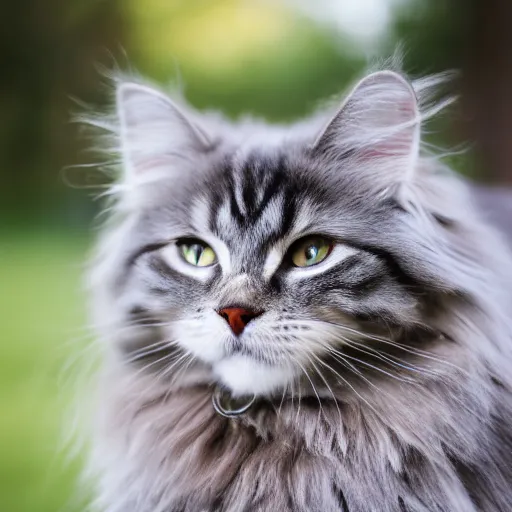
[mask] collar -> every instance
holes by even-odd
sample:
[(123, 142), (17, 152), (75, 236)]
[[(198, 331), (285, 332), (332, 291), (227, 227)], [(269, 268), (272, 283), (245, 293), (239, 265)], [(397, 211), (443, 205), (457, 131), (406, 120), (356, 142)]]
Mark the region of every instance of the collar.
[(226, 389), (216, 385), (212, 395), (212, 402), (214, 410), (220, 415), (224, 417), (231, 418), (239, 416), (249, 410), (254, 403), (256, 399), (255, 395), (246, 395), (235, 397)]

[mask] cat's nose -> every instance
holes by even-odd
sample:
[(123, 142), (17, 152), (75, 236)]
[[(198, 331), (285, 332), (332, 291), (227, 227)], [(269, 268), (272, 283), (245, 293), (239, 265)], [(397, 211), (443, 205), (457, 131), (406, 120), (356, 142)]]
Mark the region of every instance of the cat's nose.
[(257, 312), (243, 308), (237, 307), (228, 307), (220, 310), (218, 312), (219, 315), (226, 320), (235, 335), (240, 335), (243, 331), (246, 325), (253, 319), (262, 314), (261, 312)]

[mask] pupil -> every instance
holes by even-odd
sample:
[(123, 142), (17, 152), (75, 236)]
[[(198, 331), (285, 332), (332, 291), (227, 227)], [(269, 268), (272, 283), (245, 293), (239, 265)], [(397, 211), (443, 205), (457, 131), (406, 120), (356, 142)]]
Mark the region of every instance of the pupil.
[(196, 264), (198, 263), (202, 252), (202, 248), (200, 245), (196, 244), (195, 244), (191, 246), (191, 252), (193, 253), (193, 257), (194, 261)]
[(314, 259), (315, 259), (316, 256), (318, 252), (318, 250), (316, 246), (309, 246), (306, 250), (306, 258), (308, 261)]

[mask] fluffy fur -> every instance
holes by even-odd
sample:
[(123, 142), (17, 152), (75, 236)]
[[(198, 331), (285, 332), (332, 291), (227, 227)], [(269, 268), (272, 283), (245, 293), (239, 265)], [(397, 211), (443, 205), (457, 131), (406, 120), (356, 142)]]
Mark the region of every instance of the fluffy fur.
[[(271, 126), (248, 119), (234, 124), (215, 115), (197, 113), (148, 86), (126, 82), (118, 83), (116, 122), (101, 123), (118, 142), (123, 172), (112, 188), (111, 217), (102, 236), (89, 274), (93, 317), (105, 352), (97, 389), (91, 468), (97, 480), (95, 507), (103, 512), (235, 512), (284, 511), (303, 512), (512, 511), (512, 317), (512, 254), (500, 234), (480, 218), (469, 186), (420, 146), (422, 123), (444, 106), (432, 101), (436, 87), (447, 77), (431, 77), (412, 83), (396, 72), (379, 71), (358, 82), (336, 113), (320, 114), (292, 126)], [(336, 246), (324, 263), (305, 269), (291, 267), (287, 250), (295, 240), (309, 234), (321, 234), (335, 240)], [(258, 402), (241, 417), (229, 420), (216, 414), (210, 402), (214, 385), (225, 385), (234, 394), (255, 393)], [(217, 252), (218, 265), (200, 270), (180, 260), (174, 241), (185, 236), (203, 239)], [(264, 312), (236, 339), (216, 310), (234, 304)]]

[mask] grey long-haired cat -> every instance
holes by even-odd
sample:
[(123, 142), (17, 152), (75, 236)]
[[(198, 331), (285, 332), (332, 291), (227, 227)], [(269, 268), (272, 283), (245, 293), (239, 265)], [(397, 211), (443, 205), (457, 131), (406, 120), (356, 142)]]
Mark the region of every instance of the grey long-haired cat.
[(420, 149), (420, 124), (443, 106), (432, 104), (432, 92), (444, 77), (432, 77), (412, 82), (392, 71), (379, 71), (362, 78), (330, 120), (322, 114), (293, 126), (273, 126), (249, 120), (234, 124), (215, 115), (195, 113), (148, 86), (122, 81), (117, 87), (117, 120), (112, 127), (123, 161), (123, 175), (110, 191), (117, 197), (90, 274), (94, 319), (105, 349), (97, 397), (98, 402), (91, 466), (98, 476), (97, 507), (106, 512), (258, 512), (512, 511), (512, 255), (501, 235), (479, 218), (470, 187), (433, 156)]

